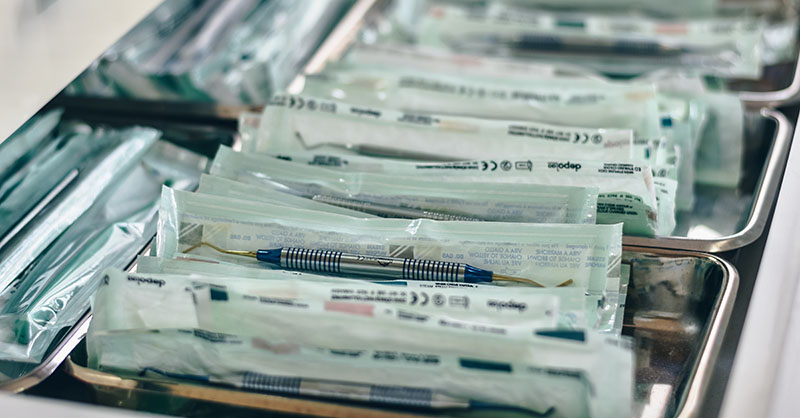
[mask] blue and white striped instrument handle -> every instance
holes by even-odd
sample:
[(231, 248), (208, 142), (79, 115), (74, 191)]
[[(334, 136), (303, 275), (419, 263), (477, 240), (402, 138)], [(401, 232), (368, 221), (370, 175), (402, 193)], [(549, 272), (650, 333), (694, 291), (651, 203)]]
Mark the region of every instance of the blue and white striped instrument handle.
[(492, 282), (493, 272), (465, 264), (452, 262), (363, 255), (343, 253), (338, 251), (285, 247), (276, 249), (258, 250), (255, 257), (259, 260), (270, 263), (285, 269), (334, 274), (367, 276), (384, 279), (419, 280), (449, 282), (466, 282), (471, 283)]

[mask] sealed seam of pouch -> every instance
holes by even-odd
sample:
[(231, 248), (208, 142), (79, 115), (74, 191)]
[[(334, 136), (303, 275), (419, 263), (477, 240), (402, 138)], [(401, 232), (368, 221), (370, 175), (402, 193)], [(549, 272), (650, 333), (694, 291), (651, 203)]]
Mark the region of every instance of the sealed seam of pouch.
[[(248, 250), (289, 247), (337, 250), (357, 254), (438, 260), (455, 260), (499, 273), (532, 278), (547, 286), (554, 286), (572, 279), (574, 285), (602, 295), (609, 276), (619, 277), (622, 225), (595, 225), (492, 223), (473, 222), (387, 219), (361, 219), (300, 209), (289, 211), (284, 207), (258, 202), (239, 201), (210, 195), (194, 194), (163, 188), (157, 242), (157, 256), (172, 258), (191, 246), (203, 241), (228, 249)], [(247, 265), (259, 266), (258, 261), (244, 257), (216, 255), (215, 258)], [(195, 253), (213, 255), (216, 251), (200, 248)]]
[(397, 158), (448, 160), (479, 158), (497, 154), (548, 155), (584, 155), (588, 158), (609, 159), (630, 159), (633, 134), (629, 129), (602, 129), (559, 126), (545, 123), (508, 120), (494, 120), (469, 117), (412, 113), (318, 98), (310, 96), (274, 96), (264, 111), (257, 137), (251, 142), (243, 143), (243, 151), (263, 153), (294, 152), (362, 153)]
[(598, 190), (594, 187), (560, 186), (531, 184), (521, 185), (469, 182), (451, 182), (443, 185), (441, 181), (420, 177), (402, 177), (372, 173), (351, 173), (289, 162), (273, 158), (266, 162), (264, 156), (251, 156), (234, 152), (228, 148), (220, 148), (212, 168), (212, 174), (250, 183), (270, 186), (279, 183), (291, 193), (314, 199), (320, 197), (329, 196), (333, 199), (345, 199), (344, 203), (351, 200), (395, 207), (415, 208), (444, 213), (454, 213), (475, 219), (491, 221), (548, 223), (595, 223)]

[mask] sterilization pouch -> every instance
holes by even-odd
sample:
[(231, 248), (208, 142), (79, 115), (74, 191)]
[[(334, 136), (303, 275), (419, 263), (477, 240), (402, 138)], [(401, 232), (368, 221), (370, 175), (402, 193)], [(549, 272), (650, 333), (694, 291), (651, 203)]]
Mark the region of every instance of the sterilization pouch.
[(35, 116), (18, 129), (9, 137), (0, 141), (0, 186), (4, 183), (6, 179), (12, 172), (16, 171), (15, 168), (28, 162), (45, 142), (51, 137), (60, 120), (63, 110), (52, 110), (39, 116)]
[(474, 82), (453, 76), (351, 69), (353, 70), (326, 71), (306, 77), (302, 95), (343, 101), (364, 106), (383, 107), (409, 112), (442, 115), (455, 115), (506, 120), (522, 120), (557, 125), (602, 128), (631, 129), (638, 136), (652, 137), (658, 135), (659, 129), (655, 86), (647, 83), (620, 83), (580, 77), (553, 77), (531, 78), (526, 83), (490, 82)]
[[(595, 159), (630, 159), (632, 136), (631, 130), (583, 128), (507, 120), (495, 120), (441, 115), (435, 111), (431, 114), (418, 114), (304, 96), (279, 95), (273, 97), (263, 113), (257, 136), (249, 141), (250, 136), (243, 136), (242, 151), (261, 153), (292, 152), (315, 152), (368, 154), (386, 157), (443, 160), (478, 158), (501, 154), (582, 156)], [(510, 119), (513, 115), (506, 115), (505, 119)]]
[[(434, 178), (442, 182), (466, 182), (557, 185), (592, 187), (598, 187), (597, 223), (605, 224), (624, 223), (624, 234), (650, 236), (658, 231), (658, 207), (651, 168), (630, 160), (591, 161), (570, 158), (542, 157), (536, 154), (510, 154), (494, 159), (454, 162), (429, 162), (396, 160), (346, 155), (300, 154), (278, 154), (279, 158), (303, 164), (322, 166), (326, 168), (358, 172), (371, 172), (394, 176)], [(270, 157), (250, 155), (246, 158), (259, 161), (262, 166), (271, 165)], [(221, 147), (220, 153), (230, 154)]]
[[(174, 356), (158, 356), (156, 346), (142, 356), (131, 356), (130, 348), (148, 341), (142, 322), (116, 323), (122, 325), (116, 332), (106, 326), (115, 316), (114, 310), (172, 328), (180, 328), (175, 318), (190, 318), (193, 309), (198, 312), (197, 320), (205, 337), (213, 337), (223, 327), (229, 332), (298, 346), (329, 347), (338, 350), (368, 350), (372, 351), (432, 353), (476, 359), (487, 358), (499, 363), (525, 363), (536, 367), (520, 368), (516, 366), (510, 370), (533, 372), (542, 367), (564, 369), (563, 373), (544, 373), (550, 376), (576, 376), (589, 385), (588, 396), (590, 416), (613, 416), (629, 408), (632, 379), (632, 357), (627, 339), (609, 338), (579, 330), (566, 331), (538, 329), (529, 334), (501, 333), (514, 327), (498, 325), (463, 327), (470, 320), (447, 318), (446, 309), (431, 307), (427, 310), (416, 307), (403, 308), (362, 302), (344, 302), (323, 304), (236, 292), (228, 288), (195, 283), (186, 286), (192, 279), (184, 276), (130, 274), (116, 270), (109, 270), (95, 299), (95, 321), (91, 326), (87, 340), (91, 366), (130, 371), (142, 371), (149, 366), (180, 378), (168, 359)], [(224, 357), (210, 357), (211, 363), (198, 365), (190, 353), (204, 353), (206, 348), (195, 345), (199, 350), (187, 350), (179, 363), (190, 362), (198, 373), (187, 373), (221, 378), (230, 362)], [(129, 344), (107, 346), (105, 336), (124, 335), (134, 329), (141, 329)], [(541, 404), (531, 404), (530, 387), (525, 385), (524, 395), (514, 396), (511, 404), (537, 408)], [(277, 367), (292, 367), (292, 358), (277, 359), (259, 364), (273, 364)], [(387, 376), (358, 380), (356, 372), (352, 382), (388, 383)], [(544, 398), (552, 402), (567, 394), (562, 390), (559, 395)], [(257, 287), (269, 281), (249, 281)], [(163, 309), (172, 309), (172, 315), (163, 315)], [(167, 363), (149, 363), (158, 357)], [(229, 323), (237, 313), (242, 320)], [(176, 312), (181, 306), (188, 307), (187, 312)], [(300, 375), (312, 379), (326, 376)], [(308, 373), (319, 368), (303, 367)], [(173, 353), (176, 346), (165, 342)], [(224, 378), (220, 383), (237, 384)], [(175, 304), (176, 298), (189, 302)], [(265, 369), (257, 369), (260, 373), (271, 374)], [(316, 357), (304, 359), (312, 363)], [(271, 281), (278, 286), (286, 283)], [(558, 411), (570, 406), (562, 405)]]
[(556, 75), (556, 69), (552, 64), (534, 62), (498, 57), (458, 54), (441, 49), (418, 47), (413, 45), (397, 44), (369, 44), (359, 43), (350, 47), (346, 55), (338, 61), (331, 62), (326, 65), (326, 70), (347, 69), (360, 69), (417, 71), (425, 73), (448, 74), (464, 77), (477, 81), (493, 81), (526, 82), (532, 77), (544, 77)]
[(448, 6), (432, 6), (420, 21), (418, 41), (421, 45), (450, 48), (462, 52), (517, 53), (521, 51), (536, 52), (537, 58), (579, 64), (605, 73), (635, 75), (661, 68), (677, 68), (703, 74), (729, 77), (758, 79), (762, 73), (761, 55), (764, 21), (758, 18), (719, 17), (700, 19), (667, 20), (619, 15), (563, 13), (525, 9), (497, 3), (485, 9), (471, 9)]
[[(0, 179), (0, 236), (5, 236), (38, 204), (47, 196), (75, 179), (81, 166), (92, 160), (118, 142), (118, 137), (106, 141), (98, 140), (97, 136), (84, 132), (68, 132), (48, 142), (21, 167), (4, 179)], [(24, 161), (22, 157), (19, 162)]]
[[(330, 301), (377, 301), (422, 308), (435, 305), (437, 309), (452, 310), (457, 313), (462, 309), (472, 311), (481, 307), (474, 305), (489, 297), (485, 304), (492, 311), (512, 310), (525, 315), (537, 306), (549, 307), (551, 297), (558, 301), (558, 309), (551, 314), (558, 318), (556, 323), (560, 328), (593, 327), (604, 330), (609, 326), (601, 321), (608, 316), (605, 312), (613, 307), (606, 306), (601, 298), (587, 295), (579, 289), (565, 287), (542, 289), (497, 286), (471, 283), (412, 281), (400, 280), (388, 281), (384, 279), (364, 277), (354, 280), (297, 271), (254, 268), (202, 259), (192, 259), (188, 253), (185, 257), (174, 259), (146, 256), (138, 258), (137, 273), (141, 275), (155, 274), (188, 275), (196, 279), (227, 286), (229, 279), (289, 280), (298, 279), (325, 284), (317, 288), (331, 290)], [(380, 284), (391, 288), (368, 287), (369, 291), (352, 291), (361, 282)], [(613, 298), (618, 296), (613, 292), (606, 292), (605, 298)], [(539, 314), (543, 321), (550, 317), (545, 311)], [(529, 306), (530, 300), (539, 300), (538, 305)], [(443, 302), (438, 305), (431, 299), (435, 298)], [(449, 290), (457, 290), (463, 293), (454, 293)], [(446, 299), (435, 297), (438, 293)]]
[(263, 156), (238, 153), (226, 147), (220, 147), (211, 170), (212, 174), (291, 193), (317, 201), (353, 209), (384, 217), (424, 218), (446, 220), (478, 220), (512, 222), (557, 223), (595, 223), (598, 188), (559, 185), (482, 183), (472, 181), (443, 183), (437, 180), (372, 173), (349, 173), (301, 164)]
[(745, 111), (744, 104), (735, 94), (724, 92), (708, 92), (695, 97), (705, 104), (708, 110), (708, 118), (701, 132), (700, 141), (695, 160), (695, 179), (696, 183), (729, 188), (736, 188), (741, 180), (743, 171), (742, 167), (744, 159), (744, 131)]
[[(551, 287), (572, 279), (572, 285), (600, 295), (605, 289), (608, 276), (618, 277), (622, 225), (591, 225), (504, 223), (385, 219), (361, 219), (327, 213), (297, 209), (287, 211), (285, 207), (201, 194), (194, 194), (163, 188), (156, 255), (171, 258), (203, 241), (228, 250), (250, 250), (289, 247), (332, 250), (355, 254), (461, 262), (499, 273), (532, 279)], [(196, 248), (195, 253), (246, 265), (260, 265), (255, 259), (219, 253), (209, 248)]]
[[(446, 353), (394, 350), (345, 349), (312, 347), (268, 337), (242, 337), (196, 329), (162, 329), (158, 330), (96, 333), (89, 336), (98, 348), (95, 357), (90, 358), (90, 366), (99, 370), (116, 373), (189, 379), (254, 391), (300, 395), (410, 407), (441, 409), (463, 409), (472, 407), (487, 411), (519, 407), (556, 417), (589, 417), (589, 401), (591, 386), (584, 374), (565, 365), (560, 368), (545, 367), (494, 358), (463, 357)], [(178, 361), (166, 354), (176, 351), (186, 354)]]
[(267, 183), (263, 186), (253, 185), (223, 177), (212, 175), (202, 174), (197, 192), (207, 194), (229, 197), (241, 200), (259, 201), (277, 205), (329, 212), (353, 217), (368, 218), (376, 216), (370, 214), (323, 203), (290, 193), (291, 189), (278, 183)]
[(96, 165), (87, 167), (76, 165), (84, 170), (77, 169), (77, 178), (66, 192), (64, 197), (57, 202), (57, 206), (43, 214), (43, 218), (28, 226), (24, 232), (17, 237), (15, 243), (4, 248), (0, 253), (0, 290), (4, 289), (24, 271), (34, 260), (43, 251), (80, 216), (88, 210), (99, 195), (135, 165), (159, 136), (161, 132), (145, 128), (133, 128), (129, 130), (116, 132), (100, 140), (97, 136), (104, 136), (102, 132), (85, 139), (86, 146), (95, 147), (89, 143), (103, 142), (105, 147), (101, 148), (104, 152), (97, 150), (91, 155), (83, 155), (89, 161), (95, 161)]
[[(152, 238), (156, 231), (158, 202), (162, 183), (167, 183), (177, 188), (190, 189), (196, 187), (198, 175), (207, 162), (206, 158), (159, 140), (142, 156), (137, 153), (130, 154), (136, 163), (126, 171), (117, 172), (109, 179), (104, 191), (92, 202), (92, 206), (71, 225), (25, 268), (24, 272), (0, 293), (0, 359), (34, 363), (42, 358), (63, 329), (76, 323), (89, 308), (89, 299), (96, 288), (103, 270), (109, 267), (125, 268)], [(122, 132), (136, 134), (136, 130)]]
[[(561, 331), (537, 330), (531, 333), (517, 333), (513, 327), (499, 325), (481, 326), (468, 326), (465, 321), (450, 319), (438, 314), (420, 315), (412, 310), (400, 309), (371, 310), (362, 305), (323, 306), (274, 304), (263, 299), (227, 292), (227, 299), (199, 289), (195, 293), (198, 299), (199, 320), (202, 329), (246, 336), (272, 336), (284, 340), (289, 339), (303, 345), (329, 347), (344, 349), (365, 349), (437, 352), (482, 358), (513, 359), (520, 362), (552, 367), (565, 366), (584, 373), (598, 397), (606, 396), (621, 400), (631, 397), (631, 393), (621, 394), (616, 391), (628, 391), (632, 377), (630, 362), (631, 354), (625, 340), (577, 330)], [(627, 408), (627, 405), (605, 405), (611, 408)]]
[[(94, 326), (99, 330), (112, 330), (193, 327), (198, 325), (197, 296), (191, 293), (208, 287), (213, 297), (224, 297), (228, 294), (260, 299), (264, 303), (282, 305), (307, 305), (324, 310), (340, 308), (357, 307), (387, 311), (402, 309), (422, 315), (442, 314), (444, 319), (458, 323), (473, 323), (485, 326), (505, 326), (521, 335), (540, 327), (573, 329), (593, 326), (597, 323), (598, 306), (595, 300), (593, 312), (588, 312), (583, 290), (575, 288), (512, 288), (499, 286), (475, 288), (441, 287), (430, 291), (367, 281), (337, 278), (322, 279), (314, 274), (291, 275), (281, 271), (263, 269), (258, 279), (237, 277), (230, 274), (207, 274), (192, 272), (185, 274), (142, 273), (126, 273), (109, 269), (102, 280), (104, 284), (95, 297), (94, 309), (97, 316), (102, 316)], [(162, 309), (147, 309), (155, 301), (162, 303)], [(563, 304), (565, 315), (559, 315)]]
[(561, 9), (586, 11), (591, 10), (610, 12), (628, 12), (634, 10), (660, 15), (693, 17), (704, 16), (711, 16), (718, 8), (720, 0), (682, 0), (666, 2), (659, 0), (508, 0), (509, 3), (527, 7), (543, 7)]

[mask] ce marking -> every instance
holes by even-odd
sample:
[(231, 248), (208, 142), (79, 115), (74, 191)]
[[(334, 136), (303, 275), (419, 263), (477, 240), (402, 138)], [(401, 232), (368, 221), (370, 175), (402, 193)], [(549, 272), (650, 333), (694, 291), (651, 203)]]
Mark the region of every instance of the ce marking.
[[(481, 170), (484, 171), (494, 171), (498, 168), (498, 164), (494, 161), (481, 161)], [(489, 168), (491, 164), (491, 169), (489, 169)]]
[(294, 108), (296, 104), (297, 106), (297, 110), (298, 110), (302, 109), (305, 105), (305, 101), (304, 99), (300, 97), (290, 96), (290, 101), (289, 108)]
[(588, 134), (584, 133), (582, 134), (578, 133), (575, 133), (575, 137), (573, 141), (574, 143), (578, 143), (579, 141), (582, 145), (588, 142), (590, 138)]
[(411, 291), (411, 301), (408, 303), (411, 305), (415, 305), (421, 298), (421, 302), (419, 302), (419, 306), (424, 306), (428, 304), (429, 300), (429, 296), (424, 292), (419, 292), (420, 297), (416, 292)]

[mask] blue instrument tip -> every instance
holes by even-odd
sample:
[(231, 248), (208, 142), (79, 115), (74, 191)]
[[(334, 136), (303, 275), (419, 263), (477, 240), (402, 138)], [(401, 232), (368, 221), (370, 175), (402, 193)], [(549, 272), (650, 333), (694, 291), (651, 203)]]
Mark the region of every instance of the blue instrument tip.
[(493, 272), (479, 268), (469, 265), (465, 265), (464, 281), (468, 283), (481, 283), (492, 282)]
[(281, 256), (282, 248), (278, 248), (276, 249), (261, 249), (257, 250), (256, 258), (260, 261), (266, 262), (272, 264), (279, 266), (281, 265)]

